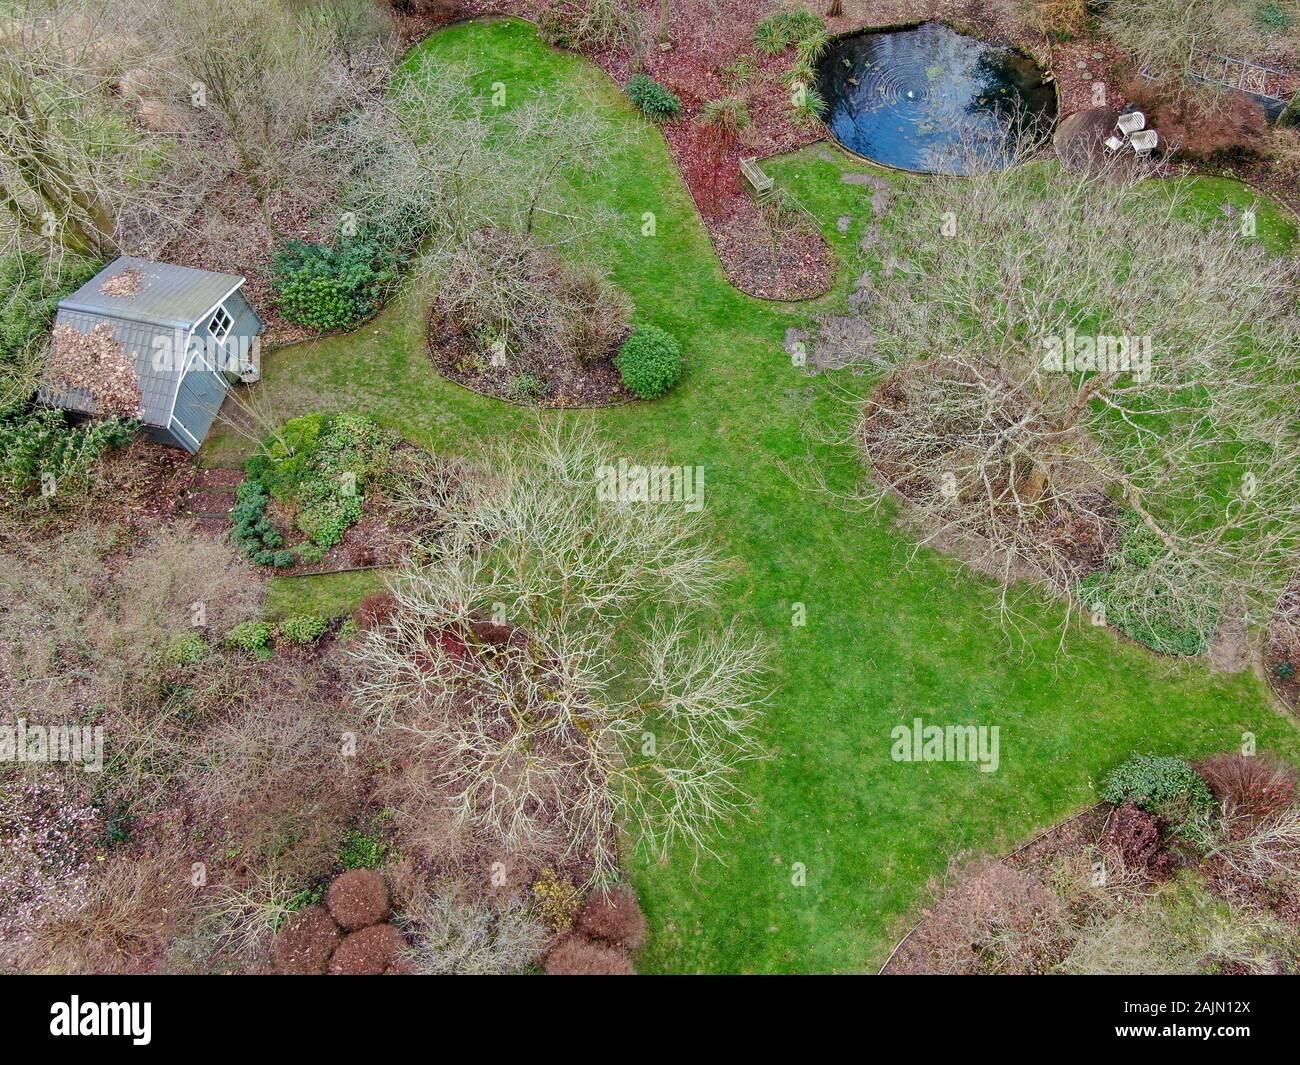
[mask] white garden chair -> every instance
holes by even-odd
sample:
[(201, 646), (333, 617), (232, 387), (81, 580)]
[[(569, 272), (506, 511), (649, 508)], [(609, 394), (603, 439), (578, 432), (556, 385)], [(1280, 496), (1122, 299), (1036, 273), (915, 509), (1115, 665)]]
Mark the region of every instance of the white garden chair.
[(1129, 141), (1136, 155), (1140, 157), (1148, 157), (1158, 144), (1158, 133), (1154, 130), (1143, 130), (1132, 134)]
[(1116, 124), (1116, 128), (1123, 137), (1130, 137), (1145, 127), (1145, 116), (1140, 110), (1128, 113), (1120, 115)]

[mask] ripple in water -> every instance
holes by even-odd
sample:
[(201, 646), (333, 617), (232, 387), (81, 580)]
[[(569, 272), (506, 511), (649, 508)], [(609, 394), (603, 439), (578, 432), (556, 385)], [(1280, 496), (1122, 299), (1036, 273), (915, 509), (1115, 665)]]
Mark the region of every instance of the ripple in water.
[(1011, 50), (964, 36), (939, 23), (928, 23), (909, 30), (857, 33), (834, 42), (818, 65), (818, 86), (828, 106), (827, 123), (836, 140), (861, 156), (902, 169), (938, 173), (965, 173), (976, 160), (1001, 165), (1010, 160), (1010, 148), (1023, 132), (1038, 140), (1049, 136), (1056, 117), (1056, 99), (1052, 84), (1044, 82), (1042, 72), (1032, 60)]

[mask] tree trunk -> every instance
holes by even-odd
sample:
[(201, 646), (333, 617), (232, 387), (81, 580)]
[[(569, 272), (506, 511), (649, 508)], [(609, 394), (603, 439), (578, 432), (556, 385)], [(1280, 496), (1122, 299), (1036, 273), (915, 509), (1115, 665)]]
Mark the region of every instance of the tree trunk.
[(839, 17), (843, 15), (843, 5), (842, 0), (830, 0), (829, 8), (826, 13), (827, 18)]
[(1028, 476), (1021, 487), (1016, 491), (1022, 502), (1030, 505), (1036, 504), (1043, 498), (1048, 482), (1048, 476), (1046, 468), (1041, 463), (1033, 462)]
[(672, 45), (670, 30), (670, 11), (669, 0), (659, 0), (659, 23), (658, 42), (661, 50), (669, 50)]

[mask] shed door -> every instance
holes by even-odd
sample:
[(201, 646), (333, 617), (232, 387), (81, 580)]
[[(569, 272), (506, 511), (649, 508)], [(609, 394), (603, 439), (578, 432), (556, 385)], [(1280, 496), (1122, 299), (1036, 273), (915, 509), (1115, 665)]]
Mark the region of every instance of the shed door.
[(179, 385), (173, 416), (178, 421), (199, 441), (203, 440), (225, 397), (227, 388), (225, 379), (219, 371), (211, 369), (200, 356), (191, 361)]

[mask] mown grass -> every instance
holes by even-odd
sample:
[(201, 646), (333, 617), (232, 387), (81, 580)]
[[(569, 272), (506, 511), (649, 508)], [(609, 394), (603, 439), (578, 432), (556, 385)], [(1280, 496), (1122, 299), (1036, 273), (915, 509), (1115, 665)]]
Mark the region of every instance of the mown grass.
[[(603, 123), (627, 136), (609, 173), (589, 175), (579, 192), (617, 209), (629, 232), (605, 243), (615, 278), (635, 299), (638, 316), (676, 333), (691, 359), (684, 381), (663, 400), (599, 412), (550, 415), (595, 424), (617, 456), (705, 466), (706, 526), (738, 563), (722, 609), (743, 617), (771, 642), (771, 689), (764, 736), (772, 756), (744, 773), (754, 807), (716, 842), (717, 857), (678, 851), (663, 863), (636, 858), (629, 863), (654, 931), (641, 965), (650, 971), (761, 972), (866, 971), (879, 965), (923, 898), (924, 887), (958, 849), (1002, 850), (1096, 798), (1094, 782), (1132, 749), (1195, 756), (1237, 746), (1250, 730), (1264, 748), (1300, 753), (1295, 727), (1269, 703), (1265, 687), (1253, 674), (1213, 675), (1203, 663), (1161, 659), (1103, 629), (1077, 628), (1067, 634), (1068, 658), (1056, 655), (1062, 612), (1056, 603), (1032, 605), (1028, 619), (1040, 628), (1013, 642), (996, 623), (997, 589), (949, 559), (928, 551), (909, 561), (910, 545), (888, 516), (839, 503), (864, 476), (854, 453), (809, 426), (845, 431), (853, 414), (845, 399), (868, 384), (850, 375), (809, 376), (791, 365), (782, 338), (816, 306), (768, 304), (729, 286), (659, 133), (636, 117), (619, 88), (584, 60), (543, 46), (528, 23), (508, 20), (461, 24), (420, 45), (446, 58), (473, 61), (483, 90), (502, 80), (514, 105), (530, 93), (592, 94)], [(486, 436), (520, 438), (535, 430), (537, 415), (469, 393), (433, 373), (424, 346), (423, 307), (406, 298), (356, 333), (271, 353), (260, 388), (285, 416), (321, 408), (365, 412), (421, 443), (474, 457)], [(840, 180), (848, 160), (825, 161), (814, 147), (771, 165), (823, 224), (835, 247), (854, 248), (869, 218), (868, 191)], [(983, 774), (972, 764), (892, 762), (890, 729), (916, 716), (933, 723), (995, 724), (1001, 728), (1001, 769)], [(211, 460), (231, 461), (243, 445), (219, 432), (204, 449)], [(637, 236), (645, 210), (657, 215), (657, 237)], [(834, 218), (852, 215), (849, 235), (839, 238)], [(806, 605), (807, 625), (791, 624), (796, 603)]]
[(384, 571), (372, 569), (359, 571), (303, 576), (275, 576), (270, 581), (263, 611), (268, 620), (276, 621), (292, 614), (309, 614), (329, 618), (350, 614), (360, 601), (384, 589)]

